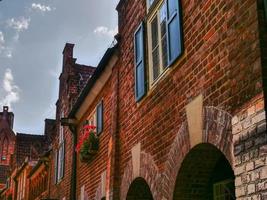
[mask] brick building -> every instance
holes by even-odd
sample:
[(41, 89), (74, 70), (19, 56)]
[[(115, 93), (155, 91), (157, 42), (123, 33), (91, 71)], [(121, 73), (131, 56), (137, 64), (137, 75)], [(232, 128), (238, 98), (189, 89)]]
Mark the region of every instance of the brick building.
[[(49, 157), (50, 163), (48, 172), (41, 170), (49, 175), (48, 197), (52, 199), (65, 200), (83, 199), (160, 200), (181, 199), (185, 200), (230, 199), (267, 199), (267, 149), (266, 116), (267, 35), (266, 14), (267, 2), (263, 0), (198, 1), (194, 0), (120, 0), (117, 8), (119, 19), (119, 33), (116, 37), (117, 44), (107, 50), (96, 68), (77, 64), (73, 56), (73, 44), (66, 44), (63, 53), (63, 65), (60, 77), (59, 94), (56, 113), (55, 130), (51, 135), (52, 147)], [(21, 168), (14, 174), (19, 174)]]
[(4, 188), (7, 180), (7, 176), (8, 176), (10, 172), (9, 167), (11, 163), (12, 159), (12, 155), (14, 154), (15, 138), (15, 134), (13, 131), (14, 114), (13, 113), (8, 111), (8, 107), (4, 105), (2, 113), (1, 111), (0, 114), (0, 190)]
[(118, 44), (114, 48), (108, 49), (95, 72), (78, 98), (66, 120), (79, 139), (84, 135), (84, 124), (95, 124), (99, 146), (87, 161), (78, 159), (75, 167), (77, 180), (76, 186), (76, 199), (156, 199), (160, 200), (169, 199), (267, 199), (267, 162), (266, 107), (266, 40), (267, 36), (266, 15), (266, 1), (260, 0), (199, 1), (155, 0), (147, 1), (143, 0), (137, 1), (121, 0), (117, 7), (119, 18), (119, 27)]
[(4, 111), (0, 114), (1, 118), (0, 123), (0, 128), (1, 132), (0, 137), (2, 142), (0, 146), (2, 159), (0, 167), (0, 179), (2, 184), (2, 188), (0, 188), (0, 200), (13, 199), (28, 199), (28, 194), (29, 190), (28, 184), (28, 180), (27, 176), (30, 171), (32, 167), (34, 167), (41, 155), (49, 149), (50, 142), (54, 136), (55, 128), (55, 120), (47, 119), (45, 121), (45, 129), (43, 135), (38, 135), (19, 133), (14, 134), (13, 129), (14, 114), (8, 111), (8, 107), (4, 107)]
[(49, 186), (49, 160), (49, 156), (51, 151), (47, 151), (42, 157), (41, 155), (35, 166), (32, 168), (27, 177), (29, 181), (29, 188), (28, 186), (29, 194), (28, 199), (30, 200), (34, 200), (49, 199), (49, 190), (48, 192)]
[(72, 107), (73, 104), (76, 100), (78, 95), (83, 88), (88, 79), (90, 78), (95, 69), (94, 67), (83, 65), (77, 64), (75, 58), (73, 58), (73, 52), (74, 44), (67, 43), (64, 48), (63, 53), (63, 57), (62, 72), (59, 78), (59, 96), (58, 100), (56, 104), (56, 130), (55, 137), (53, 137), (52, 147), (53, 151), (50, 156), (51, 162), (50, 168), (51, 172), (50, 174), (49, 195), (51, 198), (58, 199), (74, 199), (70, 197), (71, 193), (72, 195), (71, 182), (76, 181), (73, 178), (73, 171), (72, 173), (73, 165), (73, 153), (74, 149), (73, 144), (73, 136), (71, 131), (67, 128), (63, 127), (60, 123), (60, 119), (66, 116)]

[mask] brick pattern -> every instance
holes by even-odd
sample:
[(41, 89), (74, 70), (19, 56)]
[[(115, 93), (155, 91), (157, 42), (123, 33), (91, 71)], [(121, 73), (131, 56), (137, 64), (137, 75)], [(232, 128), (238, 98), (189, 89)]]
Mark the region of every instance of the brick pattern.
[[(140, 103), (136, 103), (134, 93), (134, 53), (133, 36), (134, 32), (142, 20), (146, 20), (145, 0), (135, 1), (129, 1), (121, 0), (118, 6), (119, 18), (119, 32), (121, 36), (120, 49), (121, 48), (119, 74), (120, 81), (119, 96), (119, 126), (120, 146), (119, 159), (121, 164), (119, 168), (120, 174), (131, 173), (123, 170), (130, 170), (129, 161), (131, 157), (130, 151), (134, 144), (141, 142), (143, 151), (150, 153), (160, 171), (163, 175), (168, 158), (168, 153), (180, 127), (185, 126), (185, 105), (195, 97), (202, 93), (204, 97), (204, 105), (210, 105), (203, 110), (205, 116), (203, 142), (209, 142), (218, 148), (226, 157), (234, 168), (233, 139), (231, 121), (231, 116), (239, 112), (242, 106), (263, 92), (262, 79), (262, 69), (259, 31), (258, 14), (258, 1), (254, 0), (235, 1), (211, 0), (206, 1), (182, 0), (185, 55), (163, 76)], [(186, 145), (178, 146), (176, 151), (182, 154), (186, 151)], [(173, 192), (163, 192), (165, 199), (172, 199), (167, 196)], [(167, 175), (165, 179), (170, 179), (174, 176)]]
[[(73, 58), (73, 49), (74, 45), (67, 43), (65, 46), (63, 53), (63, 63), (62, 72), (59, 78), (59, 98), (56, 104), (57, 108), (56, 113), (56, 121), (54, 122), (54, 126), (55, 134), (51, 136), (53, 140), (52, 145), (53, 150), (56, 151), (58, 147), (60, 124), (60, 119), (63, 112), (65, 118), (67, 116), (76, 100), (81, 90), (85, 84), (94, 72), (95, 68), (89, 66), (77, 64), (75, 58)], [(65, 154), (64, 177), (59, 183), (55, 184), (55, 170), (54, 153), (52, 153), (51, 160), (52, 160), (50, 168), (51, 170), (50, 174), (49, 189), (51, 198), (64, 199), (69, 200), (71, 188), (72, 164), (72, 152), (74, 148), (72, 134), (68, 127), (63, 128), (65, 143)]]
[(267, 192), (267, 174), (266, 176), (267, 168), (267, 150), (266, 152), (267, 146), (266, 121), (266, 114), (264, 108), (264, 101), (261, 95), (260, 98), (257, 98), (245, 107), (233, 117), (232, 123), (233, 127), (234, 143), (235, 167), (236, 180), (235, 184), (237, 189), (236, 188), (236, 193), (237, 199), (242, 199), (245, 197), (249, 199), (265, 199)]
[[(161, 182), (161, 176), (159, 172), (159, 170), (154, 161), (153, 157), (147, 153), (143, 152), (141, 152), (140, 165), (140, 177), (141, 177), (145, 180), (149, 186), (152, 193), (154, 199), (157, 200), (161, 200), (160, 194)], [(127, 166), (124, 171), (122, 178), (121, 188), (120, 199), (126, 199), (128, 191), (130, 187), (132, 182), (139, 177), (134, 177), (133, 172), (132, 160), (130, 160), (127, 165)]]

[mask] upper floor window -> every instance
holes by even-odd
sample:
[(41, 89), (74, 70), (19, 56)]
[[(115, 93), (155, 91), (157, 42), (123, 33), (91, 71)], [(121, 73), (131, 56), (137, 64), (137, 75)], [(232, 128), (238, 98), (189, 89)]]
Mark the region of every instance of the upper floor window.
[(2, 148), (0, 154), (1, 152), (1, 160), (0, 161), (6, 161), (7, 160), (8, 150), (9, 146), (8, 148), (9, 144), (8, 139), (5, 137), (3, 140), (2, 144), (1, 145)]
[(91, 125), (96, 127), (96, 132), (99, 136), (103, 130), (103, 101), (101, 100), (98, 104), (95, 109), (90, 115), (87, 120), (88, 125)]
[[(183, 53), (182, 25), (181, 12), (181, 5), (180, 0), (160, 0), (162, 1), (147, 0), (148, 9), (152, 4), (156, 4), (150, 8), (147, 18), (146, 28), (144, 22), (138, 27), (134, 35), (135, 57), (135, 92), (137, 101), (141, 99), (145, 95), (147, 87), (147, 81), (151, 87), (155, 83), (166, 69), (172, 65)], [(145, 52), (146, 46), (145, 41), (149, 42), (147, 43), (148, 50), (147, 54)], [(148, 53), (148, 62), (144, 59)], [(146, 66), (147, 62), (149, 66)]]
[[(64, 131), (64, 127), (60, 125), (59, 126), (58, 146), (58, 152), (57, 150), (54, 160), (55, 158), (55, 183), (57, 183), (61, 180), (63, 179), (64, 175), (65, 157), (65, 144)], [(60, 119), (64, 117), (64, 112), (63, 113), (62, 111)]]

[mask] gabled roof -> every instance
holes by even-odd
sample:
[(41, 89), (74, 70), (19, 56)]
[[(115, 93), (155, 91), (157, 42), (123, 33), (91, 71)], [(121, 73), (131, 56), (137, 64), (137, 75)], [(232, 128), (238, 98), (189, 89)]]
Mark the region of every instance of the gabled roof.
[(26, 157), (30, 158), (28, 159), (31, 160), (37, 160), (41, 154), (48, 149), (48, 144), (47, 137), (43, 135), (33, 135), (29, 134), (17, 133), (16, 141), (15, 152), (16, 159), (15, 161), (17, 166), (19, 166), (24, 162)]
[(108, 48), (98, 65), (94, 72), (92, 76), (88, 81), (84, 88), (81, 92), (71, 110), (68, 117), (73, 118), (81, 105), (84, 101), (87, 96), (90, 92), (91, 90), (94, 86), (96, 82), (102, 74), (107, 66), (110, 60), (116, 51), (118, 46), (118, 44), (117, 43), (114, 47)]

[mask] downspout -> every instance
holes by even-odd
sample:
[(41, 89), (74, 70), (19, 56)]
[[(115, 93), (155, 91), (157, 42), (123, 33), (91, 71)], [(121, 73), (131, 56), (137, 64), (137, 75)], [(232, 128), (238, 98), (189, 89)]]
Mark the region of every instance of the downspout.
[(69, 125), (69, 127), (72, 133), (73, 139), (72, 157), (72, 164), (71, 181), (71, 186), (70, 199), (72, 200), (76, 200), (76, 184), (77, 180), (76, 177), (77, 161), (77, 155), (75, 149), (77, 142), (77, 136), (76, 131), (77, 129), (75, 125)]

